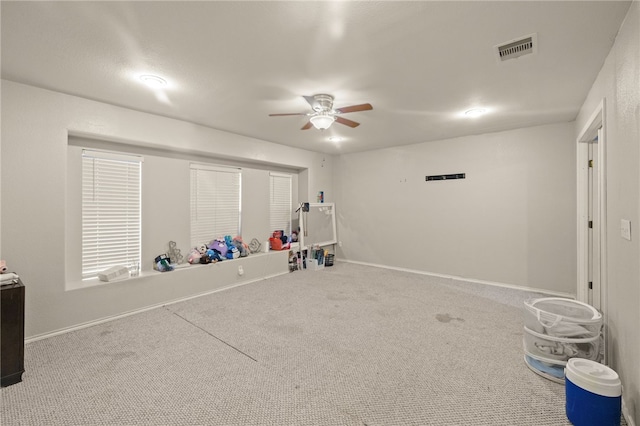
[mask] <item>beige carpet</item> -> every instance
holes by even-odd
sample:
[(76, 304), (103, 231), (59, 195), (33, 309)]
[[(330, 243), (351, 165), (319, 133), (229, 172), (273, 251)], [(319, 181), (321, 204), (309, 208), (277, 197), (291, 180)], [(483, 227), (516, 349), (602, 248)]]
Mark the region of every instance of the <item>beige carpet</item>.
[(523, 362), (522, 337), (522, 302), (533, 294), (340, 262), (321, 271), (298, 272), (186, 301), (26, 345), (24, 382), (2, 389), (1, 425), (5, 425), (464, 425), (569, 425), (564, 412), (564, 387), (532, 373)]

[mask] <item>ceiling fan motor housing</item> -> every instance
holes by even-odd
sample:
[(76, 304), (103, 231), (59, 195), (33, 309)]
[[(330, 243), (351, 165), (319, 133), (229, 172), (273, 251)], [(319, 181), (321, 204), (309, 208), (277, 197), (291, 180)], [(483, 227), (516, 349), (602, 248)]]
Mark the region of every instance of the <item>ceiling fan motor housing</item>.
[(328, 112), (332, 110), (333, 102), (334, 98), (330, 95), (326, 94), (314, 94), (315, 103), (313, 106), (313, 110), (317, 112)]

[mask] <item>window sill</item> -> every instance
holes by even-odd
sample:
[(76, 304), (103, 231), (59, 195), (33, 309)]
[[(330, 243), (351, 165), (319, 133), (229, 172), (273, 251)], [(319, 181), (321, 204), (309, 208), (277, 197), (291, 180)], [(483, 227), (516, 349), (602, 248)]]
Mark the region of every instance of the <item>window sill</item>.
[(246, 257), (240, 257), (236, 259), (229, 259), (207, 264), (190, 264), (186, 262), (178, 265), (174, 265), (174, 271), (142, 270), (138, 276), (133, 276), (125, 277), (109, 281), (100, 281), (98, 277), (90, 279), (77, 281), (67, 281), (65, 287), (65, 291), (71, 291), (97, 287), (122, 283), (126, 283), (131, 284), (141, 280), (148, 280), (158, 276), (173, 273), (179, 273), (186, 270), (192, 270), (202, 268), (214, 268), (222, 265), (253, 258), (272, 255), (278, 253), (288, 253), (288, 250), (275, 251), (253, 253)]

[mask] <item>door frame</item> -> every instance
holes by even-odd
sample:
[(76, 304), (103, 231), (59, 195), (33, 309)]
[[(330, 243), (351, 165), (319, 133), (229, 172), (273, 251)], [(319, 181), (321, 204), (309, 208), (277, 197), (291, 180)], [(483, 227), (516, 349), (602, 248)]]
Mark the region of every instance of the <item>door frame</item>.
[(593, 207), (598, 209), (599, 222), (592, 232), (598, 232), (599, 240), (599, 268), (600, 274), (598, 295), (596, 296), (594, 287), (594, 301), (598, 297), (604, 325), (603, 330), (605, 348), (603, 361), (606, 365), (609, 358), (607, 336), (608, 319), (607, 262), (607, 223), (606, 208), (607, 204), (606, 181), (606, 128), (605, 124), (606, 108), (604, 98), (592, 114), (577, 138), (577, 245), (577, 300), (588, 303), (589, 290), (588, 285), (589, 264), (588, 259), (588, 223), (589, 219), (588, 214), (589, 201), (588, 192), (588, 143), (599, 137), (597, 145), (597, 155), (598, 165), (596, 169), (599, 199), (599, 204)]

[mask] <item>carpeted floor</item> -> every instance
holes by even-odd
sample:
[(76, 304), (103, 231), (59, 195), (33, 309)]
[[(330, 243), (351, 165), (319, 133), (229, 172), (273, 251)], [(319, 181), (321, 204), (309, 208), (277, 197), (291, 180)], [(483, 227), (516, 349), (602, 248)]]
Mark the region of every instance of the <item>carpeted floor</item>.
[(522, 302), (535, 294), (339, 262), (321, 271), (298, 272), (186, 301), (28, 344), (25, 350), (25, 374), (21, 383), (2, 389), (1, 425), (5, 425), (385, 425), (569, 425), (564, 412), (564, 387), (532, 373), (523, 362), (522, 335)]

